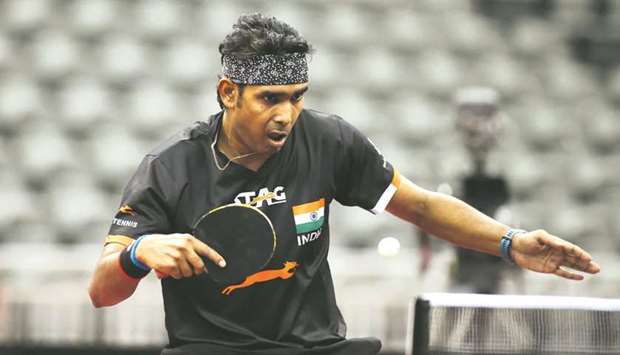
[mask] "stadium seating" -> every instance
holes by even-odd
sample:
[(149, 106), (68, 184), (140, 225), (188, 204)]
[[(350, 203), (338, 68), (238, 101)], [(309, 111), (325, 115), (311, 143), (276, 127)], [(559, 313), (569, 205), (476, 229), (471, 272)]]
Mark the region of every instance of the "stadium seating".
[(32, 70), (34, 74), (39, 80), (46, 81), (53, 81), (61, 79), (71, 74), (78, 69), (78, 65), (81, 59), (81, 53), (83, 52), (79, 47), (77, 41), (64, 32), (45, 31), (38, 33), (33, 40), (30, 57), (32, 61)]
[(39, 29), (50, 20), (53, 10), (53, 5), (51, 0), (6, 0), (2, 4), (3, 22), (9, 32), (19, 35), (27, 35)]
[(152, 62), (146, 59), (149, 58), (147, 44), (142, 42), (136, 37), (126, 34), (106, 34), (105, 38), (102, 39), (98, 53), (99, 59), (97, 64), (101, 71), (101, 75), (109, 82), (119, 85), (125, 85), (144, 76), (149, 71), (148, 64)]
[(142, 158), (148, 151), (144, 147), (144, 143), (131, 133), (128, 127), (119, 130), (116, 125), (108, 125), (99, 127), (97, 135), (90, 140), (87, 148), (92, 161), (89, 165), (98, 181), (103, 185), (115, 187), (119, 191), (136, 169)]
[(105, 83), (87, 76), (74, 76), (69, 79), (64, 81), (55, 96), (57, 101), (58, 110), (56, 119), (65, 131), (82, 136), (85, 136), (100, 124), (112, 119), (115, 115), (113, 108), (113, 93)]
[[(307, 103), (316, 109), (339, 114), (371, 137), (401, 171), (432, 190), (443, 182), (458, 187), (459, 177), (472, 168), (453, 127), (452, 99), (457, 88), (467, 85), (489, 85), (499, 90), (509, 126), (491, 166), (508, 176), (518, 207), (531, 204), (558, 187), (578, 203), (599, 205), (615, 182), (614, 158), (620, 150), (620, 69), (611, 67), (601, 48), (614, 48), (614, 36), (603, 38), (589, 30), (598, 20), (603, 28), (614, 28), (618, 12), (616, 2), (602, 1), (590, 5), (582, 1), (436, 1), (396, 2), (388, 8), (372, 0), (354, 3), (301, 1), (297, 2), (235, 1), (199, 2), (75, 0), (71, 1), (9, 0), (1, 1), (0, 58), (0, 165), (5, 172), (14, 166), (11, 198), (19, 208), (2, 212), (4, 227), (32, 217), (32, 198), (46, 196), (53, 202), (36, 207), (37, 213), (48, 216), (65, 192), (48, 179), (80, 167), (90, 182), (81, 195), (94, 206), (88, 219), (97, 222), (96, 212), (109, 217), (113, 211), (104, 212), (100, 206), (110, 206), (110, 196), (116, 196), (142, 156), (163, 138), (193, 121), (203, 120), (219, 109), (214, 97), (219, 64), (217, 45), (240, 13), (266, 11), (290, 22), (309, 38), (316, 50), (311, 61), (312, 90), (307, 94)], [(47, 223), (54, 232), (41, 234), (58, 236), (62, 230), (84, 230), (85, 225), (71, 226), (57, 218), (38, 220), (39, 226)], [(562, 224), (563, 216), (548, 216), (549, 223)], [(603, 69), (578, 62), (579, 57)], [(346, 224), (337, 233), (349, 234)]]
[[(3, 202), (0, 206), (0, 226), (1, 236), (0, 240), (4, 242), (17, 239), (20, 240), (19, 236), (15, 235), (15, 227), (21, 224), (31, 224), (36, 222), (42, 211), (38, 208), (37, 199), (34, 193), (30, 191), (18, 175), (12, 172), (4, 170), (0, 176), (0, 194)], [(53, 239), (47, 242), (55, 242)]]
[(135, 5), (134, 11), (136, 26), (139, 32), (145, 39), (157, 41), (170, 39), (181, 31), (185, 15), (182, 11), (185, 4), (182, 2), (159, 0), (142, 0), (130, 5)]
[(42, 114), (43, 105), (41, 94), (41, 90), (34, 81), (27, 77), (19, 75), (9, 75), (4, 76), (0, 86), (0, 128), (12, 134), (19, 130), (20, 126), (30, 119)]
[(163, 56), (163, 65), (166, 77), (171, 83), (180, 88), (192, 88), (203, 83), (206, 78), (215, 78), (215, 74), (219, 69), (219, 56), (200, 42), (194, 38), (175, 38), (175, 41), (169, 41), (167, 47), (164, 51)]
[(177, 117), (177, 115), (182, 115), (183, 110), (179, 103), (178, 94), (168, 86), (160, 82), (144, 81), (135, 83), (128, 92), (126, 106), (127, 118), (127, 128), (132, 128), (137, 135), (142, 135), (148, 137), (158, 137), (157, 133), (165, 131)]
[(47, 182), (52, 181), (55, 176), (65, 170), (79, 165), (76, 147), (62, 131), (60, 126), (49, 118), (31, 122), (24, 128), (16, 138), (14, 144), (17, 150), (17, 161), (19, 165), (23, 170), (26, 181), (40, 185), (45, 185)]
[(117, 18), (120, 14), (121, 10), (119, 2), (104, 0), (74, 0), (67, 6), (68, 22), (69, 26), (68, 30), (80, 37), (90, 39), (94, 39), (111, 30)]
[(10, 41), (8, 37), (3, 34), (0, 34), (0, 72), (2, 72), (10, 67), (14, 59), (14, 50), (12, 41)]
[[(131, 300), (107, 312), (93, 313), (83, 291), (111, 220), (119, 206), (122, 189), (142, 159), (159, 141), (197, 120), (205, 120), (219, 109), (214, 93), (221, 64), (217, 47), (240, 14), (261, 11), (288, 21), (310, 40), (316, 50), (310, 62), (310, 89), (306, 96), (306, 106), (340, 115), (370, 137), (384, 155), (404, 175), (425, 188), (460, 195), (461, 178), (474, 167), (454, 127), (456, 90), (465, 86), (484, 85), (497, 89), (506, 124), (499, 148), (490, 156), (489, 169), (508, 178), (512, 199), (504, 213), (513, 225), (528, 229), (541, 227), (589, 248), (611, 270), (615, 270), (620, 249), (620, 179), (620, 87), (619, 46), (620, 2), (608, 0), (390, 0), (329, 1), (325, 0), (270, 1), (266, 0), (186, 1), (150, 0), (0, 0), (0, 298), (24, 316), (7, 324), (0, 301), (0, 343), (6, 339), (51, 343), (61, 340), (82, 343), (149, 345), (162, 343), (165, 337), (157, 279), (148, 277)], [(349, 336), (381, 335), (388, 350), (402, 350), (406, 299), (421, 290), (446, 290), (453, 249), (440, 246), (427, 276), (417, 274), (416, 229), (386, 215), (375, 217), (360, 209), (345, 208), (335, 203), (330, 212), (333, 252), (330, 256), (342, 309), (350, 325)], [(518, 290), (531, 293), (565, 293), (618, 297), (618, 274), (610, 271), (579, 286), (529, 273)], [(404, 251), (395, 257), (380, 257), (376, 252), (377, 242), (387, 236), (398, 238)], [(11, 294), (3, 293), (2, 283), (13, 278)], [(71, 273), (70, 280), (50, 278), (51, 273)], [(26, 258), (19, 254), (36, 247), (38, 257)], [(37, 296), (42, 293), (58, 295), (42, 301)], [(50, 326), (62, 317), (64, 328)], [(138, 324), (132, 319), (149, 319)]]
[(620, 104), (620, 68), (618, 68), (610, 72), (609, 82), (608, 84), (609, 92), (611, 98), (617, 105)]
[(107, 230), (105, 226), (112, 218), (116, 206), (110, 203), (104, 191), (98, 188), (90, 175), (78, 170), (67, 171), (56, 178), (50, 185), (45, 197), (51, 213), (49, 217), (56, 224), (59, 241), (65, 243), (94, 243), (102, 240), (101, 233), (105, 234)]

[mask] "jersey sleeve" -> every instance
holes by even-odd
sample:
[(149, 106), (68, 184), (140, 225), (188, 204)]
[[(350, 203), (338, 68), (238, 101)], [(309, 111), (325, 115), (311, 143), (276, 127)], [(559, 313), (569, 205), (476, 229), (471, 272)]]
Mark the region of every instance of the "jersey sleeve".
[(339, 138), (341, 146), (335, 160), (336, 164), (335, 187), (336, 185), (335, 199), (343, 205), (361, 207), (375, 214), (383, 212), (400, 185), (400, 177), (398, 172), (384, 157), (375, 145), (357, 129), (344, 120), (339, 119)]
[(124, 189), (120, 207), (113, 219), (108, 235), (105, 240), (105, 244), (112, 243), (118, 243), (124, 245), (128, 245), (135, 239), (142, 235), (154, 233), (169, 233), (171, 228), (170, 212), (174, 207), (178, 190), (176, 184), (166, 166), (161, 163), (157, 157), (148, 155), (144, 158), (137, 170)]

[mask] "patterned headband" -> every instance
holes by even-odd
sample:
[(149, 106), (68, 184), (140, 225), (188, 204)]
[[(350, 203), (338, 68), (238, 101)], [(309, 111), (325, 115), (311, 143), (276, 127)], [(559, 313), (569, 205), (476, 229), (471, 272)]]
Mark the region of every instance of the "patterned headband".
[(240, 57), (228, 55), (224, 55), (222, 62), (223, 66), (222, 70), (222, 74), (230, 79), (235, 83), (253, 85), (281, 85), (303, 83), (308, 82), (308, 70), (306, 54), (300, 53), (294, 53), (283, 55), (265, 55), (246, 57)]

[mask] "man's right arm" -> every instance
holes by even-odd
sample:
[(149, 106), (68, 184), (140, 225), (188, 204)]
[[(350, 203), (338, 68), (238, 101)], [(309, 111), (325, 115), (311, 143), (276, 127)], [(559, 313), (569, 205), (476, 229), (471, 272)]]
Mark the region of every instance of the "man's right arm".
[(119, 259), (119, 255), (126, 246), (116, 243), (110, 243), (105, 246), (96, 266), (89, 288), (89, 295), (92, 303), (96, 308), (114, 305), (130, 297), (134, 292), (140, 280), (129, 276), (122, 270)]
[[(141, 242), (136, 249), (136, 257), (141, 263), (154, 270), (159, 278), (170, 276), (176, 279), (191, 277), (205, 272), (205, 266), (201, 256), (208, 258), (221, 267), (226, 267), (225, 259), (214, 250), (192, 235), (177, 233), (175, 234), (153, 234), (143, 236)], [(94, 307), (112, 306), (130, 297), (134, 292), (140, 280), (129, 276), (122, 267), (119, 259), (121, 252), (125, 249), (124, 245), (117, 243), (108, 243), (105, 247), (96, 267), (89, 289), (89, 294)]]

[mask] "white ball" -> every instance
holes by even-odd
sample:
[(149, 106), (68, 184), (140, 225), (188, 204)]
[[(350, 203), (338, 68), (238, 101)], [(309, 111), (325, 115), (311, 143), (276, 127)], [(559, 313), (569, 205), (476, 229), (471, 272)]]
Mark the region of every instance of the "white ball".
[(400, 249), (400, 243), (398, 239), (393, 237), (385, 237), (378, 242), (377, 248), (378, 252), (381, 256), (388, 257), (394, 256), (398, 254)]

